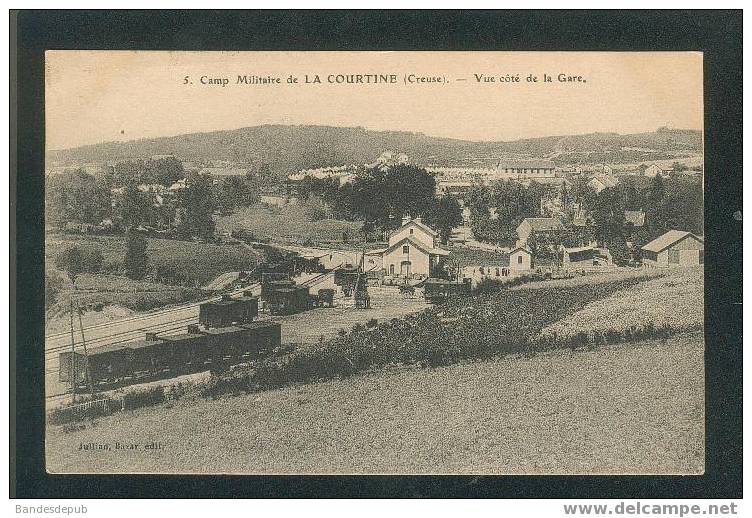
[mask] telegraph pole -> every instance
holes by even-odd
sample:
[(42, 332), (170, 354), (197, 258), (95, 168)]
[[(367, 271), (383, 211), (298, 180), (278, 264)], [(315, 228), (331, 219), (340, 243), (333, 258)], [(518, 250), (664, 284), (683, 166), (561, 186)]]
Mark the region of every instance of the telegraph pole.
[(83, 352), (85, 360), (84, 364), (85, 368), (85, 375), (90, 392), (93, 397), (94, 391), (93, 381), (91, 377), (89, 363), (88, 353), (85, 340), (84, 327), (82, 323), (82, 313), (78, 296), (76, 298), (76, 305), (78, 316), (79, 323), (82, 339), (82, 344)]
[(71, 346), (71, 358), (70, 365), (71, 385), (72, 403), (75, 404), (76, 400), (76, 370), (75, 341), (74, 328), (73, 305), (73, 293), (71, 293), (70, 304), (70, 324)]

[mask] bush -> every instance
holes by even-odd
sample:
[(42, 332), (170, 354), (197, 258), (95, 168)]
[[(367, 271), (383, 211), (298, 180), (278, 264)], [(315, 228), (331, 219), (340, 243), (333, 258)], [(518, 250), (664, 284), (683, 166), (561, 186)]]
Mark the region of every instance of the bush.
[(53, 270), (49, 270), (45, 272), (45, 306), (47, 310), (56, 303), (62, 290), (66, 282), (62, 275)]
[(473, 290), (473, 294), (475, 295), (487, 293), (495, 293), (507, 288), (511, 285), (511, 280), (507, 281), (500, 279), (489, 278), (485, 278), (478, 282)]
[(217, 397), (224, 394), (231, 394), (246, 393), (250, 392), (249, 375), (242, 370), (236, 370), (222, 376), (213, 375), (208, 382), (202, 389), (200, 393), (205, 397)]
[(103, 398), (98, 398), (94, 401), (84, 401), (51, 410), (48, 414), (48, 422), (53, 425), (60, 425), (109, 415), (122, 409), (122, 405), (120, 401), (108, 397)]
[(165, 401), (165, 394), (164, 387), (160, 386), (156, 386), (151, 388), (143, 390), (129, 392), (124, 395), (122, 406), (123, 410), (131, 410), (143, 407), (156, 405)]
[(98, 273), (102, 270), (104, 259), (102, 252), (99, 249), (85, 248), (83, 250), (83, 259), (85, 271), (88, 273)]
[(104, 258), (102, 253), (99, 249), (88, 247), (71, 246), (65, 249), (56, 256), (54, 260), (55, 266), (60, 270), (67, 272), (73, 279), (81, 273), (99, 273), (102, 269)]
[(635, 278), (596, 285), (584, 285), (552, 288), (548, 287), (504, 293), (481, 294), (476, 297), (457, 299), (455, 304), (442, 307), (442, 318), (433, 310), (369, 326), (356, 325), (349, 333), (341, 329), (335, 338), (293, 353), (282, 359), (270, 359), (260, 362), (254, 371), (238, 380), (231, 374), (214, 381), (208, 394), (213, 395), (240, 390), (266, 390), (294, 383), (348, 377), (358, 372), (397, 364), (433, 367), (448, 365), (464, 359), (481, 359), (513, 353), (534, 354), (537, 347), (571, 347), (590, 346), (607, 341), (605, 333), (597, 337), (593, 333), (583, 332), (573, 337), (539, 337), (543, 328), (591, 302), (640, 281)]

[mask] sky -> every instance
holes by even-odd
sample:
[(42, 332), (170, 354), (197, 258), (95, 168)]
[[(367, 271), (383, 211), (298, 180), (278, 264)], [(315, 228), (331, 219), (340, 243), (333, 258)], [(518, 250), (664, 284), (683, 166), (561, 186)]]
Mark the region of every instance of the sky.
[[(46, 52), (46, 138), (48, 151), (111, 141), (122, 141), (272, 124), (359, 126), (369, 129), (419, 132), (432, 136), (481, 141), (501, 141), (535, 137), (600, 132), (632, 133), (653, 131), (662, 126), (703, 130), (702, 53), (692, 52), (284, 52), (65, 51)], [(337, 84), (336, 75), (394, 74), (395, 83), (363, 84)], [(238, 76), (278, 76), (282, 83), (261, 85), (236, 84)], [(442, 78), (442, 82), (408, 82), (411, 77)], [(227, 80), (228, 84), (201, 84), (201, 77)], [(585, 81), (558, 82), (559, 74), (581, 78)], [(519, 83), (501, 80), (518, 75)], [(549, 75), (553, 82), (543, 82), (543, 73)], [(297, 77), (298, 83), (287, 83), (290, 76)], [(530, 74), (537, 77), (537, 82), (526, 81)], [(477, 80), (480, 75), (493, 81)], [(312, 82), (317, 75), (322, 83)]]

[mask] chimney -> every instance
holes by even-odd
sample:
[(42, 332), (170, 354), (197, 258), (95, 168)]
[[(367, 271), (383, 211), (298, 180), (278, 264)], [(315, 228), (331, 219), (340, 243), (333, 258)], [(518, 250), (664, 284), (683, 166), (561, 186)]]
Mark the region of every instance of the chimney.
[(410, 222), (411, 221), (411, 217), (408, 215), (407, 215), (402, 218), (402, 225), (404, 225)]
[(422, 223), (422, 217), (416, 217), (415, 220), (415, 222), (419, 224)]
[(146, 341), (156, 341), (158, 340), (157, 333), (155, 332), (146, 332)]

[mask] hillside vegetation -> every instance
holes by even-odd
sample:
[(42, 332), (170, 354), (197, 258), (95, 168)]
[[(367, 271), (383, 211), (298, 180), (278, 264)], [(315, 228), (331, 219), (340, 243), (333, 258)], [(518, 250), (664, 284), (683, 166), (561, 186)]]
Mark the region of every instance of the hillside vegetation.
[[(73, 427), (55, 426), (48, 428), (48, 468), (55, 472), (324, 473), (597, 473), (700, 474), (704, 468), (704, 354), (701, 310), (685, 314), (679, 319), (662, 320), (671, 310), (697, 304), (703, 288), (699, 271), (674, 270), (630, 271), (530, 283), (513, 290), (460, 300), (407, 317), (355, 328), (332, 339), (302, 345), (286, 357), (204, 380), (137, 395), (153, 408), (135, 408)], [(143, 445), (129, 456), (110, 451), (74, 454), (81, 443), (113, 443), (125, 439)], [(608, 307), (623, 299), (632, 310), (628, 328), (623, 329)], [(551, 334), (541, 337), (542, 330), (560, 326), (584, 341), (554, 341)], [(143, 444), (162, 442), (162, 450), (145, 450)]]
[[(702, 140), (700, 131), (662, 129), (655, 132), (627, 135), (604, 133), (570, 136), (557, 136), (502, 142), (476, 142), (427, 136), (421, 133), (367, 130), (361, 127), (353, 128), (314, 126), (265, 125), (237, 129), (122, 142), (113, 142), (48, 152), (46, 160), (61, 162), (85, 162), (114, 161), (148, 157), (160, 154), (174, 154), (184, 161), (225, 160), (248, 164), (268, 164), (272, 171), (279, 174), (306, 168), (345, 164), (361, 164), (370, 163), (385, 150), (397, 150), (406, 153), (415, 164), (450, 165), (466, 157), (495, 157), (507, 155), (538, 157), (567, 152), (589, 153), (598, 152), (612, 152), (622, 147), (646, 149), (662, 152), (681, 150), (702, 151)], [(582, 159), (587, 161), (587, 154)]]
[[(425, 370), (400, 370), (214, 400), (197, 399), (169, 408), (161, 406), (120, 413), (77, 432), (65, 433), (63, 427), (49, 427), (46, 443), (48, 469), (54, 472), (99, 473), (446, 473), (525, 474), (701, 474), (704, 468), (704, 430), (703, 411), (704, 371), (702, 336), (683, 335), (665, 342), (646, 342), (591, 351), (554, 353), (530, 358), (510, 358)], [(140, 444), (137, 451), (77, 451), (81, 443), (113, 444), (117, 441)], [(162, 450), (143, 449), (150, 442), (161, 442)]]

